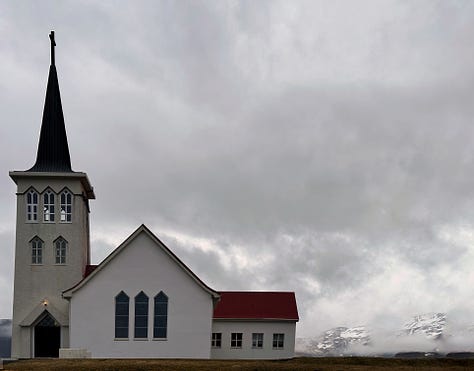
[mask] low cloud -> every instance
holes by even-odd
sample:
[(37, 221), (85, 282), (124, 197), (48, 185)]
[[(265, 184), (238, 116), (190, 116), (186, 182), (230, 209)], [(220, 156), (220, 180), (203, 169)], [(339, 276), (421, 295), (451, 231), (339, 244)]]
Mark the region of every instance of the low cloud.
[(0, 46), (1, 103), (3, 124), (0, 128), (0, 190), (0, 250), (0, 317), (11, 317), (15, 207), (15, 188), (7, 171), (28, 169), (34, 162), (49, 60), (49, 42), (46, 36), (53, 24), (57, 32), (57, 64), (73, 168), (88, 173), (98, 198), (91, 202), (92, 262), (99, 262), (144, 222), (199, 276), (214, 289), (296, 290), (300, 315), (298, 336), (313, 336), (333, 326), (369, 324), (382, 329), (418, 313), (442, 311), (466, 321), (470, 318), (474, 235), (474, 190), (471, 177), (474, 166), (473, 93), (474, 70), (472, 61), (473, 5), (468, 3), (359, 2), (355, 5), (330, 2), (226, 2), (160, 3), (144, 1), (139, 5), (73, 4), (67, 10), (48, 4), (1, 3), (0, 21), (5, 34), (15, 35)]

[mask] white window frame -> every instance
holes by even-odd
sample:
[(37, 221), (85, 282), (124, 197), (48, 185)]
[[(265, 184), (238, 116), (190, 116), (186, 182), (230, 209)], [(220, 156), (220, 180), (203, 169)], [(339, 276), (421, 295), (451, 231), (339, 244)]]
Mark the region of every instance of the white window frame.
[(273, 349), (284, 349), (284, 333), (274, 333), (273, 335), (273, 339), (272, 346), (273, 344)]
[[(149, 308), (149, 297), (141, 290), (134, 298), (134, 306), (135, 310), (134, 315), (134, 339), (143, 340), (148, 340)], [(138, 305), (142, 305), (145, 310), (145, 313), (138, 313)], [(144, 323), (138, 324), (139, 320), (143, 320)], [(139, 334), (139, 331), (144, 331), (143, 335)], [(139, 299), (144, 299), (140, 302)]]
[[(122, 290), (115, 298), (115, 313), (114, 317), (115, 321), (114, 328), (115, 340), (122, 341), (129, 339), (130, 323), (129, 324), (130, 318), (130, 297)], [(120, 308), (125, 307), (126, 305), (126, 313), (118, 313)], [(121, 334), (117, 333), (126, 328), (126, 337)], [(119, 326), (120, 319), (124, 319), (122, 326)], [(126, 300), (119, 300), (119, 298)]]
[(68, 243), (64, 238), (60, 237), (59, 238), (55, 240), (54, 244), (55, 248), (54, 247), (55, 255), (55, 264), (58, 265), (65, 265), (67, 262), (67, 253)]
[(63, 223), (71, 223), (72, 221), (72, 199), (73, 201), (72, 193), (68, 190), (64, 190), (60, 195), (60, 222)]
[[(168, 309), (169, 299), (167, 295), (161, 290), (153, 299), (153, 305), (154, 309), (153, 314), (153, 340), (166, 340), (168, 335)], [(165, 335), (163, 336), (156, 336), (158, 335)]]
[(43, 221), (49, 223), (54, 223), (55, 221), (55, 193), (50, 190), (47, 190), (43, 195)]
[(263, 345), (264, 335), (263, 333), (252, 333), (252, 348), (255, 349), (263, 349)]
[(243, 339), (243, 333), (239, 332), (240, 333), (231, 333), (231, 348), (234, 349), (242, 349)]
[(42, 265), (43, 263), (43, 249), (44, 243), (39, 237), (35, 237), (30, 241), (31, 247), (31, 264), (34, 265)]
[(220, 332), (215, 332), (217, 333), (212, 333), (211, 338), (211, 348), (216, 349), (220, 349), (222, 345), (222, 333)]
[[(38, 205), (39, 197), (38, 192), (32, 189), (27, 192), (26, 197), (26, 209), (27, 221), (30, 222), (38, 222)], [(35, 200), (36, 197), (36, 202)]]

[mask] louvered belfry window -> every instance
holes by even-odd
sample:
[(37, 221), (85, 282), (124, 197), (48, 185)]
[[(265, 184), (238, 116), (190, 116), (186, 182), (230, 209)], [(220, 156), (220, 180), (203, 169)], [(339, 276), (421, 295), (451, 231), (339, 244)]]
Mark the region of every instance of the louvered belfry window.
[(66, 190), (61, 193), (60, 198), (60, 221), (63, 222), (71, 222), (72, 220), (72, 194), (68, 191)]
[(43, 196), (43, 220), (46, 222), (54, 222), (55, 218), (55, 194), (52, 192), (48, 190)]
[(32, 222), (36, 222), (38, 219), (38, 194), (35, 190), (30, 190), (27, 194), (27, 221)]

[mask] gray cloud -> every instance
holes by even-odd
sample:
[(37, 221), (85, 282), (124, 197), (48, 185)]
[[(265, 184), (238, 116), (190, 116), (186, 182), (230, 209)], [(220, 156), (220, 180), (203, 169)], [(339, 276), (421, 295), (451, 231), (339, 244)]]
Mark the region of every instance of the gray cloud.
[[(296, 291), (302, 319), (297, 332), (307, 336), (335, 325), (382, 324), (423, 312), (449, 311), (460, 313), (473, 304), (465, 287), (470, 280), (474, 226), (472, 183), (474, 132), (472, 127), (474, 66), (472, 3), (378, 1), (353, 4), (333, 2), (163, 2), (113, 3), (1, 3), (0, 29), (9, 36), (0, 47), (0, 105), (4, 124), (0, 126), (0, 188), (2, 252), (0, 283), (11, 287), (12, 242), (14, 237), (15, 189), (6, 171), (26, 169), (34, 163), (50, 52), (46, 35), (51, 28), (57, 31), (57, 65), (74, 170), (86, 171), (96, 189), (97, 200), (92, 203), (93, 258), (98, 262), (141, 223), (147, 224), (205, 281), (217, 289), (264, 289)], [(10, 316), (10, 293), (0, 307), (0, 317)]]

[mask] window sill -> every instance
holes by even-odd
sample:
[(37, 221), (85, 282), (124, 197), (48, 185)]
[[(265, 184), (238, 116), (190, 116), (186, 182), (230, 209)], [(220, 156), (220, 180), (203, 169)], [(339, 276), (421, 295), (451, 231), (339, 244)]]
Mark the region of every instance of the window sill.
[(151, 340), (156, 341), (167, 341), (167, 338), (154, 338)]
[(133, 341), (147, 341), (150, 339), (146, 338), (134, 338)]
[(242, 347), (231, 347), (231, 349), (236, 350), (242, 349)]
[(29, 265), (34, 266), (43, 266), (43, 263), (32, 263)]
[(221, 349), (221, 347), (220, 347), (214, 346), (216, 347), (211, 347), (211, 349)]
[(72, 221), (61, 221), (58, 223), (63, 224), (72, 224)]
[(258, 349), (262, 350), (264, 348), (262, 347), (252, 347), (252, 349), (257, 349), (258, 351)]
[(114, 341), (129, 341), (129, 338), (114, 338)]
[(28, 221), (28, 220), (24, 223), (29, 224), (38, 224), (38, 223), (37, 219), (36, 221)]
[(65, 263), (56, 263), (53, 265), (58, 266), (67, 266), (67, 264)]
[(43, 221), (43, 224), (56, 224), (56, 222), (54, 221)]

